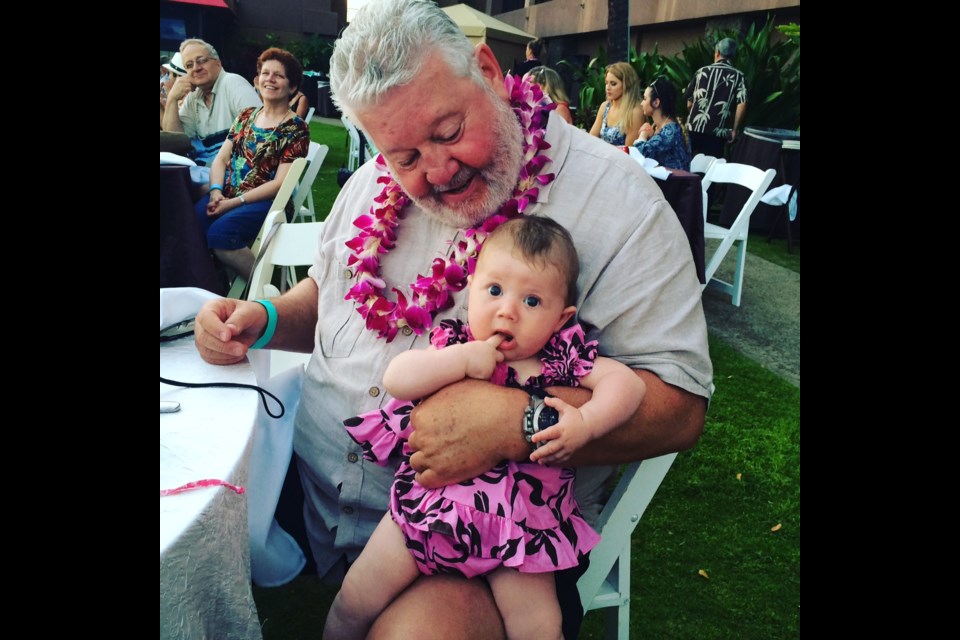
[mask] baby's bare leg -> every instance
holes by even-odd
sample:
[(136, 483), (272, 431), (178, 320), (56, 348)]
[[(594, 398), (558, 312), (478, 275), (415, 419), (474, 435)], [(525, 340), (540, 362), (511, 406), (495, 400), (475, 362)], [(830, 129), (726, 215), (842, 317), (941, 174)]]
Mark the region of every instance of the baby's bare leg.
[(516, 570), (502, 567), (487, 576), (492, 591), (503, 620), (508, 640), (531, 639), (562, 639), (562, 615), (556, 594), (554, 573), (522, 573)]
[(388, 513), (384, 516), (359, 557), (349, 570), (329, 612), (323, 632), (324, 640), (364, 638), (371, 624), (390, 602), (419, 576), (419, 571), (406, 546), (403, 534)]

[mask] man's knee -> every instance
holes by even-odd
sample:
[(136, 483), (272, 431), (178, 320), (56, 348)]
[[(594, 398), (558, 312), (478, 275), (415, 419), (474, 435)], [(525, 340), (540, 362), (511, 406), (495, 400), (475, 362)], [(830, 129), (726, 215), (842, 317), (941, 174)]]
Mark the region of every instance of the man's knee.
[(426, 639), (462, 638), (466, 640), (502, 640), (505, 636), (502, 621), (491, 593), (485, 581), (478, 579), (469, 580), (451, 576), (422, 576), (399, 596), (391, 604), (378, 618), (371, 629), (368, 638), (383, 640), (416, 637)]

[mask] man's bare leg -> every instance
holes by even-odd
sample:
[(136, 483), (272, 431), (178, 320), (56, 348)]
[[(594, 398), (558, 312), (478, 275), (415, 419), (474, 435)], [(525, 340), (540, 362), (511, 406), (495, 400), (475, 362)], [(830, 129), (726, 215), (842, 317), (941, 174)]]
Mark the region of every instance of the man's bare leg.
[(349, 571), (327, 617), (323, 634), (324, 640), (363, 638), (370, 625), (395, 597), (417, 578), (419, 571), (413, 558), (406, 548), (403, 534), (388, 512), (383, 518), (361, 554)]
[(478, 577), (470, 580), (453, 576), (440, 575), (436, 576), (422, 576), (393, 601), (375, 622), (367, 636), (368, 640), (404, 639), (415, 638), (419, 640), (447, 640), (454, 638), (465, 640), (503, 640), (505, 636), (502, 620), (491, 592), (486, 582)]

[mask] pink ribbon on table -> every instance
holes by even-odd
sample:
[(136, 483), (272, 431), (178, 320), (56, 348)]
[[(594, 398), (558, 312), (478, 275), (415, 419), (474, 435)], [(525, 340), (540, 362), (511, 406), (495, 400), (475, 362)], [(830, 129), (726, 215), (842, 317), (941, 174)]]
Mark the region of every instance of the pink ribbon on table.
[(233, 491), (239, 495), (245, 494), (245, 487), (238, 486), (219, 479), (202, 479), (204, 480), (193, 481), (172, 489), (160, 489), (160, 497), (174, 495), (188, 491), (208, 487), (223, 486)]

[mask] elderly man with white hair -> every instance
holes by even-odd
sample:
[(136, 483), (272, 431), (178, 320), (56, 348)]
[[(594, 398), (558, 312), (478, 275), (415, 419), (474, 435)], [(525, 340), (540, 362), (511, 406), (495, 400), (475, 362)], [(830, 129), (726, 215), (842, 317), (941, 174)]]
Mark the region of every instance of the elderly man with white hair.
[[(688, 242), (675, 215), (652, 180), (624, 153), (548, 115), (537, 88), (509, 75), (505, 80), (488, 45), (473, 46), (445, 13), (426, 0), (373, 0), (344, 31), (331, 60), (331, 88), (336, 103), (376, 144), (383, 158), (360, 167), (341, 192), (325, 225), (310, 276), (278, 299), (252, 302), (224, 299), (209, 302), (197, 317), (195, 341), (205, 360), (226, 365), (243, 360), (249, 348), (266, 347), (311, 352), (296, 423), (295, 449), (305, 494), (304, 518), (320, 576), (335, 582), (359, 554), (385, 512), (395, 464), (383, 468), (365, 460), (362, 448), (349, 437), (341, 421), (384, 406), (383, 372), (396, 354), (429, 344), (429, 330), (445, 318), (466, 319), (466, 281), (487, 233), (502, 220), (521, 215), (550, 216), (570, 231), (581, 259), (577, 319), (599, 343), (600, 354), (625, 362), (647, 384), (647, 398), (630, 421), (575, 453), (577, 499), (585, 516), (595, 514), (613, 465), (689, 448), (699, 439), (713, 383), (700, 290)], [(522, 429), (528, 393), (474, 379), (446, 387), (415, 407), (410, 462), (423, 486), (440, 487), (478, 476), (505, 459), (526, 460), (532, 451)], [(449, 575), (421, 576), (379, 616), (369, 637), (503, 638), (503, 628), (486, 582)], [(575, 638), (582, 616), (575, 584), (582, 567), (557, 573), (557, 591), (563, 613), (565, 637)], [(549, 388), (549, 392), (579, 406), (590, 396), (583, 389)]]
[[(192, 156), (199, 166), (210, 168), (230, 129), (239, 114), (247, 108), (261, 106), (261, 101), (253, 87), (246, 79), (238, 75), (224, 71), (217, 51), (211, 44), (199, 39), (187, 39), (181, 43), (179, 54), (186, 75), (180, 76), (168, 91), (167, 99), (174, 104), (186, 96), (179, 109), (165, 109), (162, 125), (165, 132), (184, 132), (190, 140), (193, 148)], [(207, 183), (209, 176), (207, 171), (194, 176), (194, 182)]]

